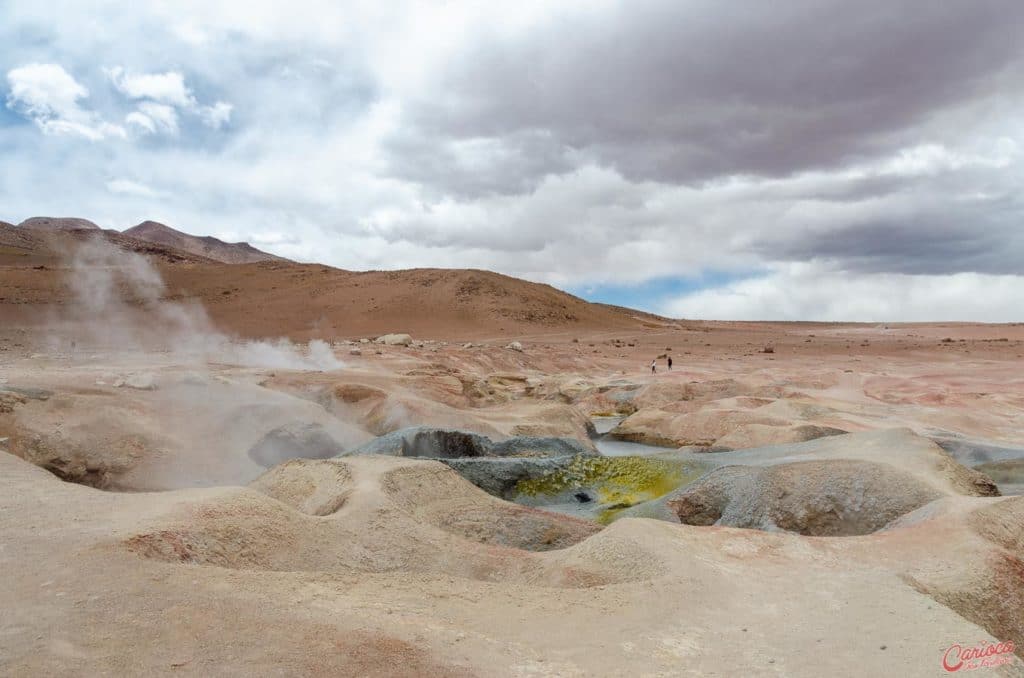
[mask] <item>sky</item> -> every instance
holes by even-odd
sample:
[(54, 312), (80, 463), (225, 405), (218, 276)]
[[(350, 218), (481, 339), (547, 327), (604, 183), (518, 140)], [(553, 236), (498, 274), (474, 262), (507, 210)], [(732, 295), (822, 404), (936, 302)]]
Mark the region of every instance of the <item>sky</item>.
[(279, 255), (356, 270), (422, 267), (483, 268), (553, 285), (590, 299), (686, 318), (892, 321), (943, 320), (1024, 321), (1024, 7), (1018, 0), (788, 0), (782, 3), (699, 0), (424, 2), (157, 0), (146, 2), (0, 0), (0, 219), (16, 223), (31, 216), (78, 216), (121, 230), (150, 218), (190, 233), (244, 241)]

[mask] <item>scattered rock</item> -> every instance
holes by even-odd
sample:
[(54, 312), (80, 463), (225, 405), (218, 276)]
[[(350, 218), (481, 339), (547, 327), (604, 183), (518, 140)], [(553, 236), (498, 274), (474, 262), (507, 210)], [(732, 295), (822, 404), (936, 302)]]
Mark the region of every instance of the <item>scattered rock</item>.
[(349, 350), (349, 354), (351, 355), (358, 356), (362, 355), (362, 351), (358, 348), (353, 348)]
[(408, 334), (386, 334), (379, 337), (375, 340), (375, 343), (386, 345), (405, 346), (410, 346), (412, 343), (412, 337)]
[(513, 341), (505, 346), (506, 349), (519, 352), (523, 352), (523, 347), (521, 343), (517, 341)]
[(126, 387), (138, 390), (157, 390), (157, 383), (155, 375), (151, 373), (135, 373), (114, 381), (114, 386), (120, 388)]

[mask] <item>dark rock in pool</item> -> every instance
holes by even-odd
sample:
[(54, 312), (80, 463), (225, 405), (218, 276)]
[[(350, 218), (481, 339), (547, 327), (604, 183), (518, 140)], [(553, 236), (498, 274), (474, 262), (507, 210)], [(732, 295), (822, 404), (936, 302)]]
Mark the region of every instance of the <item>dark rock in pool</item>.
[(516, 457), (502, 458), (498, 457), (452, 458), (440, 460), (476, 486), (494, 496), (510, 501), (516, 498), (520, 483), (540, 479), (567, 468), (578, 457), (570, 456), (561, 457)]
[(270, 431), (249, 449), (248, 455), (251, 459), (265, 468), (269, 468), (288, 460), (299, 458), (312, 459), (324, 459), (334, 457), (344, 452), (344, 447), (318, 424), (296, 423), (276, 428)]
[(570, 438), (520, 436), (496, 442), (483, 435), (456, 429), (445, 429), (429, 427), (411, 427), (388, 433), (344, 454), (346, 456), (376, 454), (389, 456), (420, 457), (436, 459), (458, 459), (482, 457), (553, 457), (571, 455), (597, 455), (596, 449), (584, 442)]

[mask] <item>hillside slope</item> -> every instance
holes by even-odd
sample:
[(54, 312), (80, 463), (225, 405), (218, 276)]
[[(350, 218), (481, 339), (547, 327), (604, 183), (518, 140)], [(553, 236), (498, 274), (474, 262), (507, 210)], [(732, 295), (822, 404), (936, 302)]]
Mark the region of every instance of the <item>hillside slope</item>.
[(166, 225), (152, 221), (145, 221), (122, 232), (129, 237), (170, 247), (227, 264), (240, 264), (267, 261), (282, 261), (285, 259), (262, 251), (245, 242), (227, 243), (211, 236), (196, 236), (181, 232)]
[(245, 336), (340, 337), (373, 336), (390, 332), (406, 332), (423, 337), (456, 339), (546, 333), (575, 332), (591, 329), (638, 328), (665, 320), (637, 312), (594, 304), (551, 287), (481, 270), (446, 269), (352, 272), (316, 265), (275, 262), (238, 266), (161, 267), (169, 289), (202, 302), (218, 325)]
[(214, 260), (172, 247), (133, 238), (114, 230), (84, 228), (64, 229), (28, 228), (0, 222), (0, 266), (52, 265), (59, 266), (68, 259), (77, 245), (90, 239), (99, 238), (125, 250), (143, 254), (159, 261), (185, 263), (214, 263)]
[(176, 301), (199, 301), (219, 328), (244, 337), (351, 338), (405, 331), (420, 337), (459, 339), (511, 337), (530, 334), (574, 334), (595, 329), (638, 329), (667, 325), (669, 321), (630, 310), (591, 303), (551, 287), (481, 270), (441, 269), (353, 272), (320, 265), (278, 261), (228, 265), (172, 246), (154, 243), (114, 231), (86, 230), (44, 232), (0, 225), (0, 322), (25, 326), (41, 323), (52, 309), (70, 301), (68, 255), (78, 243), (97, 236), (122, 249), (147, 255), (166, 281), (167, 297)]

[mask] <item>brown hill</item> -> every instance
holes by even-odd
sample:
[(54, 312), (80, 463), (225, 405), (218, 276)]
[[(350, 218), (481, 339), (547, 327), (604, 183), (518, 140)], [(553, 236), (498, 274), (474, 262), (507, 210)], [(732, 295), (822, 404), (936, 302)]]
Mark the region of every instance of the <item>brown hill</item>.
[(608, 330), (668, 326), (671, 321), (631, 310), (591, 303), (551, 287), (483, 270), (440, 269), (352, 272), (324, 266), (277, 262), (235, 266), (166, 266), (161, 268), (169, 289), (200, 300), (220, 326), (244, 336), (290, 336), (297, 339), (324, 337), (351, 338), (403, 331), (420, 337), (455, 339), (569, 333), (601, 328)]
[(88, 220), (80, 218), (60, 217), (33, 217), (20, 222), (19, 227), (32, 230), (53, 231), (90, 230), (100, 230), (99, 226)]
[(551, 287), (481, 270), (436, 269), (354, 272), (318, 265), (279, 261), (229, 265), (166, 245), (150, 242), (111, 230), (42, 232), (13, 227), (0, 227), (0, 323), (31, 325), (43, 321), (49, 308), (69, 301), (67, 255), (77, 242), (98, 236), (121, 248), (148, 256), (166, 281), (168, 299), (201, 302), (216, 325), (242, 337), (351, 338), (405, 331), (418, 337), (442, 339), (497, 338), (544, 334), (572, 335), (594, 329), (625, 330), (670, 326), (672, 322), (632, 310), (591, 303)]
[(160, 223), (152, 221), (146, 221), (124, 231), (123, 234), (132, 238), (170, 247), (224, 263), (232, 264), (255, 263), (265, 261), (284, 261), (284, 259), (262, 251), (245, 242), (227, 243), (211, 236), (195, 236), (182, 232)]

